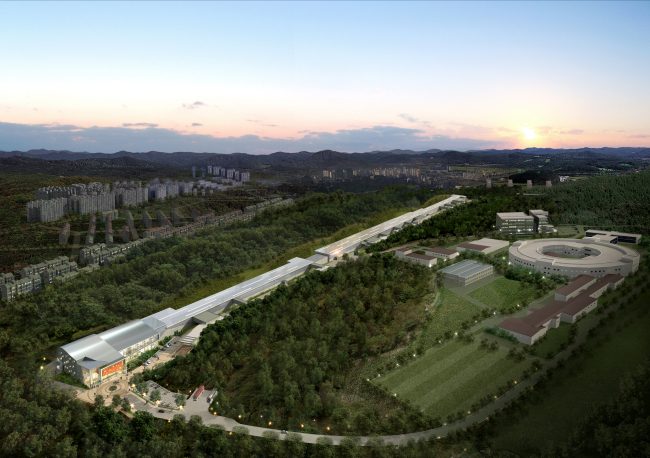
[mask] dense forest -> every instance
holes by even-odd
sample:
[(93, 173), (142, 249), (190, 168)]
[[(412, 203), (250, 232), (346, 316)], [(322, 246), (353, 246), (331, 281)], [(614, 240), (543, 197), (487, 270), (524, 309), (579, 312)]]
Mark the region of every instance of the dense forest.
[[(201, 384), (220, 389), (212, 405), (215, 412), (254, 424), (271, 421), (281, 429), (300, 430), (300, 425), (315, 420), (330, 421), (334, 430), (342, 433), (350, 428), (349, 407), (344, 405), (336, 391), (342, 387), (345, 375), (355, 359), (379, 354), (408, 343), (407, 334), (424, 323), (425, 309), (422, 298), (433, 289), (431, 270), (421, 266), (398, 261), (390, 254), (377, 254), (321, 272), (315, 271), (299, 279), (289, 287), (280, 287), (264, 299), (252, 301), (232, 311), (230, 316), (207, 327), (203, 332), (200, 342), (191, 353), (147, 374), (158, 382), (163, 379), (173, 389), (184, 389)], [(375, 430), (381, 423), (358, 420), (353, 422), (357, 434), (366, 434), (389, 431)], [(395, 425), (391, 422), (384, 425), (394, 432)], [(397, 417), (396, 412), (391, 412), (390, 416)]]
[(650, 170), (639, 173), (618, 177), (596, 177), (549, 189), (545, 194), (558, 202), (560, 212), (554, 220), (554, 224), (573, 224), (584, 225), (605, 230), (615, 230), (650, 235)]

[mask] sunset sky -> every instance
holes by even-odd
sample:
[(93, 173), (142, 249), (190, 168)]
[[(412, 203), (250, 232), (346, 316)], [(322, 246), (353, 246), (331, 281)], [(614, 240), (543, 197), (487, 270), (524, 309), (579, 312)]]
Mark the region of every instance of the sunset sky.
[(650, 2), (237, 2), (149, 2), (0, 2), (0, 150), (59, 149), (94, 152), (137, 151), (187, 151), (260, 153), (332, 150), (348, 152), (396, 149), (467, 149), (546, 147), (650, 146)]

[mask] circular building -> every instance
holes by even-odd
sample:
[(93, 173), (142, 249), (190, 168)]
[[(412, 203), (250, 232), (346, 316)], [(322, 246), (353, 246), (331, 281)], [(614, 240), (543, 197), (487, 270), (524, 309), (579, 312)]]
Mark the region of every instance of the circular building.
[(586, 237), (582, 239), (567, 239), (563, 238), (551, 239), (538, 239), (518, 241), (509, 248), (509, 260), (512, 265), (527, 267), (548, 275), (556, 274), (563, 275), (573, 278), (579, 275), (588, 275), (598, 278), (611, 274), (626, 276), (638, 270), (640, 257), (636, 251), (616, 244), (609, 243), (609, 239), (603, 239), (596, 237)]

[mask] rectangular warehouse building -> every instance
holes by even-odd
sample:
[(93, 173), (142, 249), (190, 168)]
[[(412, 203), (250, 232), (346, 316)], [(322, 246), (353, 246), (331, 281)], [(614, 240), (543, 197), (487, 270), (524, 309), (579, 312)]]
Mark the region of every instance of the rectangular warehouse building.
[(456, 250), (437, 247), (432, 248), (428, 248), (425, 252), (428, 256), (432, 256), (438, 258), (444, 259), (446, 260), (453, 259), (459, 255), (459, 252)]
[(479, 263), (473, 260), (466, 260), (443, 269), (441, 270), (445, 275), (445, 280), (465, 286), (483, 278), (493, 273), (493, 266)]
[(485, 238), (479, 240), (468, 243), (462, 243), (457, 246), (459, 253), (466, 250), (473, 251), (479, 253), (488, 254), (509, 246), (509, 242), (507, 241)]

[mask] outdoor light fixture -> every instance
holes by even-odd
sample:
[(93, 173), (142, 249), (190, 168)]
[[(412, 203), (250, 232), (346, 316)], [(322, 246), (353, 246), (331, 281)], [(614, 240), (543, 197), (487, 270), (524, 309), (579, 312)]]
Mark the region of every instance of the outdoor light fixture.
[(330, 429), (329, 425), (326, 429), (327, 429), (328, 432)]
[(301, 428), (304, 428), (304, 424), (301, 424)]
[(272, 425), (272, 422), (269, 422), (269, 426)]

